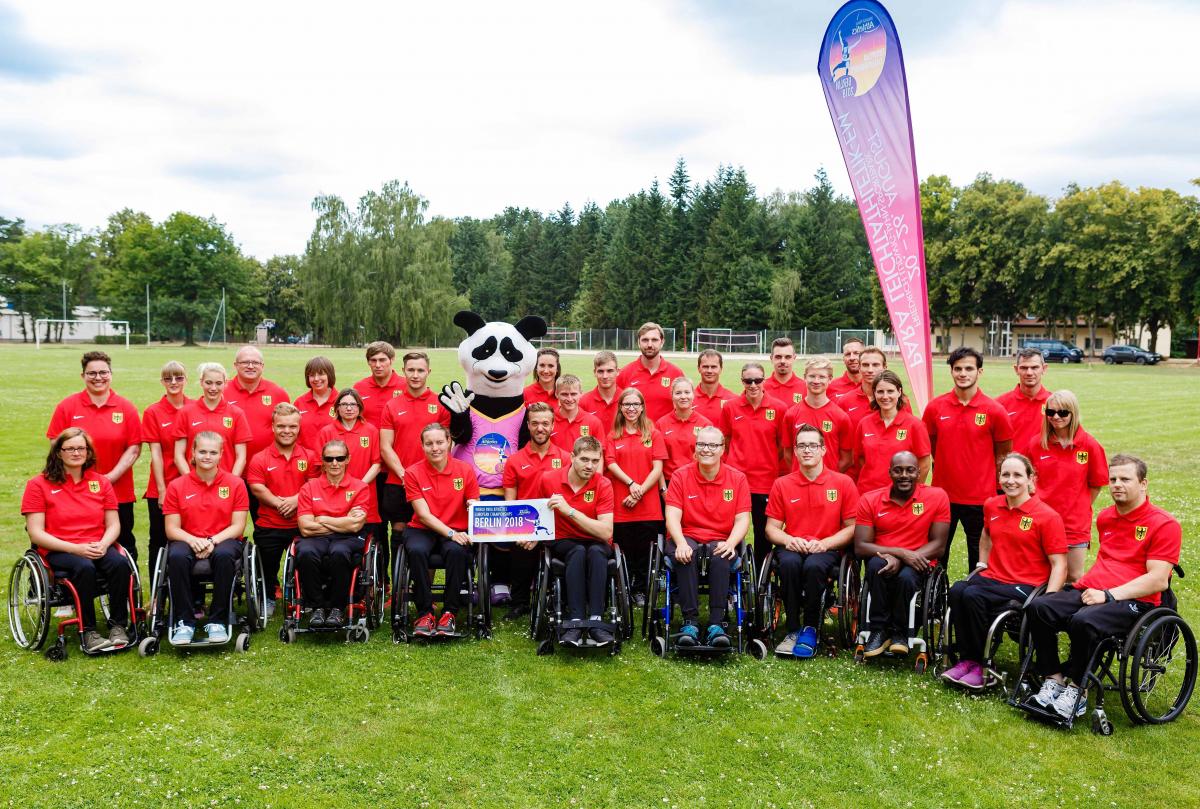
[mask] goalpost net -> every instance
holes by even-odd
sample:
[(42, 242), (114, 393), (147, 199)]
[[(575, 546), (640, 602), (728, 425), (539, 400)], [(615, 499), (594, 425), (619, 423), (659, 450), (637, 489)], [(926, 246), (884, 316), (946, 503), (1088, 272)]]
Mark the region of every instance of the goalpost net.
[(548, 329), (547, 334), (543, 337), (531, 341), (539, 348), (552, 348), (565, 350), (569, 349), (582, 350), (582, 336), (580, 331), (552, 327)]
[(763, 337), (761, 332), (752, 332), (736, 331), (726, 328), (696, 328), (692, 334), (692, 351), (697, 352), (707, 349), (715, 349), (724, 353), (736, 352), (763, 353)]
[(42, 326), (62, 325), (61, 342), (96, 342), (98, 337), (124, 337), (125, 349), (129, 349), (130, 333), (129, 321), (123, 320), (107, 320), (55, 319), (44, 318), (35, 320), (34, 328), (36, 348), (40, 350), (42, 339)]

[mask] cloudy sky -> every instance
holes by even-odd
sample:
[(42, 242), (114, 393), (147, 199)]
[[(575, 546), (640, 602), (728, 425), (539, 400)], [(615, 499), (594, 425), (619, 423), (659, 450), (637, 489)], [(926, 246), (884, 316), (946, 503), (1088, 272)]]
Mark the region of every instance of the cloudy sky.
[[(310, 202), (320, 192), (352, 199), (390, 179), (406, 180), (429, 201), (431, 214), (488, 216), (511, 204), (546, 210), (621, 197), (669, 175), (678, 156), (687, 160), (693, 179), (705, 179), (720, 163), (743, 165), (761, 193), (805, 188), (822, 165), (842, 191), (850, 190), (815, 70), (819, 40), (838, 3), (809, 0), (608, 0), (604, 2), (189, 2), (53, 3), (0, 1), (0, 216), (23, 218), (33, 226), (69, 221), (94, 228), (122, 206), (146, 211), (157, 220), (180, 209), (222, 220), (248, 253), (261, 257), (302, 251), (313, 224)], [(1200, 83), (1191, 48), (1200, 24), (1200, 2), (1053, 2), (892, 0), (888, 3), (905, 49), (920, 175), (944, 172), (961, 185), (982, 171), (1022, 181), (1037, 192), (1055, 196), (1067, 182), (1165, 186), (1193, 194), (1189, 179), (1200, 176)]]

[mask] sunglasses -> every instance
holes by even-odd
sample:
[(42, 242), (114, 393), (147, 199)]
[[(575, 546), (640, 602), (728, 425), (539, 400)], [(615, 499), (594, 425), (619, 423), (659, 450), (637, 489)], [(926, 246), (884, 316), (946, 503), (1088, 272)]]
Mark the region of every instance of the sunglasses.
[(1047, 409), (1045, 412), (1048, 417), (1069, 418), (1072, 414), (1070, 410), (1062, 409)]
[(323, 461), (326, 463), (345, 463), (348, 459), (348, 455), (339, 455), (337, 456), (323, 456)]
[(754, 385), (760, 385), (764, 383), (765, 377), (760, 378), (742, 378), (741, 380), (742, 384), (747, 386)]

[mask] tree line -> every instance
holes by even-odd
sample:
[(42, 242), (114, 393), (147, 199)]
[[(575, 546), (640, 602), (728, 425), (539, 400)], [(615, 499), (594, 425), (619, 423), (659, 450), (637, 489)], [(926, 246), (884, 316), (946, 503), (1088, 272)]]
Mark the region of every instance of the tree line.
[[(179, 211), (157, 224), (147, 214), (122, 209), (94, 232), (70, 224), (26, 232), (22, 220), (0, 218), (0, 295), (31, 318), (60, 316), (64, 281), (70, 305), (100, 303), (112, 318), (145, 323), (146, 285), (150, 285), (153, 338), (192, 340), (213, 323), (224, 289), (230, 339), (246, 339), (265, 317), (275, 320), (275, 336), (308, 335), (318, 341), (348, 346), (382, 338), (403, 346), (452, 341), (458, 338), (448, 313), (471, 307), (488, 319), (513, 319), (534, 313), (563, 328), (630, 328), (650, 319), (669, 326), (775, 329), (886, 326), (887, 319), (855, 203), (836, 193), (823, 169), (808, 190), (759, 195), (742, 169), (723, 165), (705, 182), (693, 182), (680, 159), (663, 189), (658, 182), (603, 207), (589, 201), (577, 212), (569, 204), (549, 213), (510, 206), (489, 219), (427, 217), (428, 201), (406, 184), (393, 181), (363, 195), (353, 207), (332, 194), (313, 199), (314, 225), (303, 255), (277, 256), (264, 262), (245, 255), (222, 223)], [(963, 187), (938, 174), (920, 183), (932, 324), (951, 342), (954, 330), (976, 321), (1015, 320), (1032, 313), (1046, 320), (1052, 335), (1109, 322), (1120, 331), (1146, 328), (1153, 338), (1165, 325), (1187, 332), (1200, 312), (1200, 201), (1170, 190), (1127, 187), (1117, 182), (1089, 188), (1070, 185), (1057, 200), (1033, 193), (1017, 182), (983, 174)]]

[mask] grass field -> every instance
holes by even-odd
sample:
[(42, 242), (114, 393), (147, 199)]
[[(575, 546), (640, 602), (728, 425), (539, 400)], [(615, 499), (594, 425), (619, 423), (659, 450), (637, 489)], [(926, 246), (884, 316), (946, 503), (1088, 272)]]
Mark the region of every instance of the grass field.
[[(289, 647), (278, 642), (276, 618), (248, 653), (179, 654), (168, 648), (149, 660), (131, 654), (88, 660), (77, 649), (60, 665), (14, 647), (4, 626), (0, 643), (0, 803), (17, 806), (431, 806), (552, 807), (845, 806), (1200, 806), (1200, 702), (1173, 725), (1134, 728), (1113, 699), (1114, 737), (1095, 737), (1083, 725), (1068, 735), (1026, 720), (995, 695), (969, 698), (899, 665), (856, 666), (847, 655), (800, 662), (741, 658), (713, 664), (658, 660), (636, 639), (616, 658), (536, 657), (524, 623), (499, 625), (494, 640), (437, 646), (394, 646), (383, 631), (361, 646), (303, 638)], [(1200, 505), (1194, 458), (1200, 457), (1200, 370), (1105, 366), (1052, 366), (1045, 382), (1080, 395), (1086, 425), (1108, 450), (1137, 452), (1150, 463), (1152, 499), (1178, 516), (1184, 527), (1184, 565), (1194, 564)], [(26, 546), (18, 505), (24, 481), (39, 471), (45, 458), (44, 430), (56, 401), (81, 387), (77, 348), (0, 347), (7, 393), (0, 401), (0, 569), (6, 589), (10, 565)], [(193, 369), (200, 360), (232, 361), (232, 349), (114, 349), (114, 388), (142, 407), (161, 396), (156, 369), (171, 357)], [(297, 395), (310, 349), (269, 349), (265, 374)], [(1192, 576), (1176, 585), (1184, 615), (1200, 630), (1200, 589)], [(348, 384), (367, 372), (360, 351), (328, 350)], [(462, 377), (452, 351), (439, 351), (433, 357), (433, 385)], [(1010, 368), (987, 364), (983, 388), (993, 396), (1015, 384)], [(563, 365), (590, 380), (590, 357), (572, 356)], [(138, 545), (145, 549), (145, 510), (138, 504)], [(961, 538), (950, 570), (957, 576), (965, 566)], [(736, 366), (725, 369), (725, 385), (738, 390)], [(148, 471), (145, 455), (136, 469), (140, 494)], [(948, 388), (948, 373), (937, 367), (937, 391)]]

